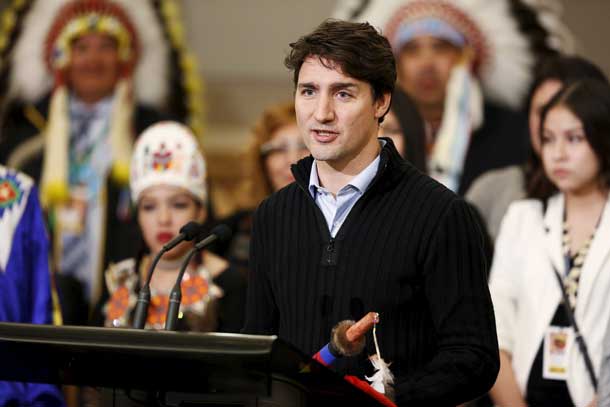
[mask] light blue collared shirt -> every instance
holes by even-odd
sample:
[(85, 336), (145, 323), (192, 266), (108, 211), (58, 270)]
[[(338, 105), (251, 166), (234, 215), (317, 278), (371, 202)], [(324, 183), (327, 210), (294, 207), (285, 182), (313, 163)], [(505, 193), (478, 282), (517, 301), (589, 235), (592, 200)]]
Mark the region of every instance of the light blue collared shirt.
[(375, 159), (346, 185), (340, 189), (335, 198), (330, 192), (320, 185), (317, 169), (317, 161), (314, 159), (310, 174), (309, 187), (309, 191), (315, 202), (322, 212), (326, 220), (331, 236), (334, 238), (350, 212), (356, 203), (362, 196), (368, 188), (377, 173), (380, 160), (380, 154)]

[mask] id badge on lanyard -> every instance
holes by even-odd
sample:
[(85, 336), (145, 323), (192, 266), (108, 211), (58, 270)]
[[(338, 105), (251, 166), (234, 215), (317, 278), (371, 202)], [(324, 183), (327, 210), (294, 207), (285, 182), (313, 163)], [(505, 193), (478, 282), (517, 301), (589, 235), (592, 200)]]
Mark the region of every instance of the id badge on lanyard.
[(567, 380), (568, 372), (569, 357), (570, 350), (574, 342), (574, 332), (572, 327), (549, 326), (545, 332), (543, 350), (543, 373), (542, 375), (544, 379), (559, 380)]
[[(557, 326), (552, 325), (547, 328), (544, 336), (543, 353), (543, 378), (554, 380), (567, 380), (568, 370), (568, 356), (575, 337), (573, 327)], [(566, 255), (564, 258), (564, 266), (566, 271), (570, 270), (571, 266), (570, 258)]]

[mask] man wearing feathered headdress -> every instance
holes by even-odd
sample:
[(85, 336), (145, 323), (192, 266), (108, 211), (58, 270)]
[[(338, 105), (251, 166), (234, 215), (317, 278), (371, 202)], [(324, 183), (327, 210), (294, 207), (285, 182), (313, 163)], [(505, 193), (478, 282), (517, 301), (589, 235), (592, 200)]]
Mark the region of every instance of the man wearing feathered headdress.
[(528, 0), (407, 0), (363, 1), (343, 0), (338, 7), (335, 16), (370, 22), (381, 29), (392, 45), (398, 65), (400, 88), (414, 100), (425, 122), (427, 135), (422, 139), (406, 134), (407, 159), (457, 193), (465, 194), (473, 181), (484, 172), (509, 165), (520, 164), (526, 160), (529, 148), (525, 115), (521, 113), (522, 99), (527, 91), (538, 57), (556, 52), (551, 48), (564, 46), (567, 39), (557, 36), (550, 41), (552, 29), (542, 26), (537, 16), (544, 11), (547, 16), (544, 20), (562, 29), (561, 25), (552, 11), (528, 5)]
[(161, 108), (166, 101), (169, 51), (166, 38), (152, 5), (146, 1), (78, 0), (46, 0), (32, 3), (24, 13), (22, 31), (12, 51), (12, 65), (9, 71), (8, 94), (15, 100), (23, 102), (10, 105), (6, 113), (1, 136), (0, 161), (11, 167), (22, 169), (40, 183), (41, 201), (48, 214), (53, 241), (53, 259), (62, 281), (76, 290), (64, 290), (64, 308), (67, 322), (84, 322), (86, 304), (66, 305), (75, 297), (67, 292), (77, 293), (82, 288), (86, 302), (94, 303), (101, 288), (101, 271), (108, 261), (128, 255), (138, 237), (130, 212), (127, 184), (129, 159), (135, 134), (162, 117), (158, 111), (139, 103)]

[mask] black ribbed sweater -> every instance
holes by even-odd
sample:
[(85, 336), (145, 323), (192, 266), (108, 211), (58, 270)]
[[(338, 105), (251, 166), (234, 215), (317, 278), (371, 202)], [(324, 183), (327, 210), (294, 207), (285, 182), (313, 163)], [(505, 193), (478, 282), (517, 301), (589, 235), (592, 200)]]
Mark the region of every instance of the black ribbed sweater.
[[(487, 267), (481, 247), (482, 235), (467, 205), (451, 192), (401, 159), (390, 141), (382, 149), (379, 169), (369, 188), (353, 208), (334, 239), (330, 235), (326, 221), (308, 191), (309, 176), (313, 159), (309, 156), (292, 167), (296, 181), (263, 201), (254, 216), (249, 285), (244, 333), (275, 334), (312, 355), (328, 342), (332, 327), (341, 320), (351, 319), (357, 320), (369, 311), (380, 312), (380, 321), (377, 331), (381, 353), (396, 377), (396, 401), (398, 405), (454, 405), (472, 399), (488, 390), (494, 383), (500, 366), (493, 310), (487, 284)], [(360, 357), (343, 361), (343, 372), (361, 376), (372, 371), (366, 356), (374, 353), (373, 341), (369, 335), (366, 351)]]

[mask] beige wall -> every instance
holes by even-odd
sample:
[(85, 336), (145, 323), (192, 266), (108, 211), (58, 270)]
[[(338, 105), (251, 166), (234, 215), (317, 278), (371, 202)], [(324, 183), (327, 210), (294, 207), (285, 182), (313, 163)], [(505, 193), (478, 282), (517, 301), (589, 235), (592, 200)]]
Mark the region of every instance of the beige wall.
[(288, 43), (311, 30), (332, 11), (335, 2), (330, 0), (183, 0), (183, 13), (191, 46), (199, 57), (201, 69), (207, 88), (208, 121), (212, 131), (217, 124), (247, 126), (255, 120), (266, 105), (292, 98), (291, 76), (283, 65), (283, 59), (288, 49)]
[(577, 39), (578, 48), (577, 53), (592, 60), (596, 63), (610, 76), (610, 54), (609, 50), (610, 38), (610, 0), (561, 0), (564, 8), (564, 20)]

